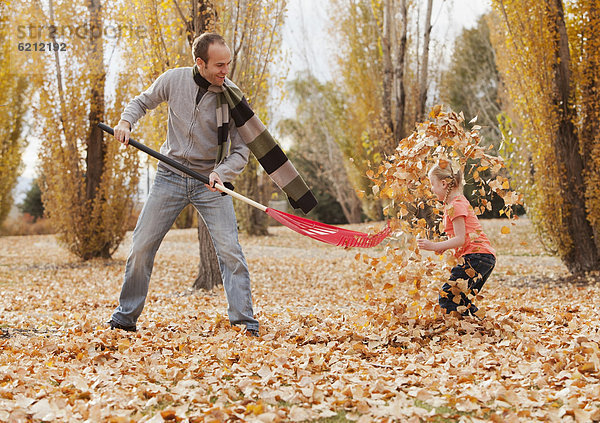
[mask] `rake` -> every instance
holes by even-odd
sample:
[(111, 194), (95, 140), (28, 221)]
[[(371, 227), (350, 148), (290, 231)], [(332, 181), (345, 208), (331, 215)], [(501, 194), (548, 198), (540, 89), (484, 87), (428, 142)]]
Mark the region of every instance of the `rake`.
[[(388, 236), (391, 230), (389, 224), (380, 232), (376, 234), (369, 234), (337, 227), (290, 214), (271, 208), (267, 207), (248, 198), (219, 184), (214, 184), (215, 188), (239, 200), (264, 212), (283, 225), (301, 234), (328, 244), (345, 247), (354, 247), (369, 248), (377, 245)], [(205, 176), (196, 172), (168, 157), (130, 138), (129, 144), (155, 158), (208, 185), (210, 180)], [(102, 123), (98, 123), (99, 128), (114, 136), (114, 129)]]

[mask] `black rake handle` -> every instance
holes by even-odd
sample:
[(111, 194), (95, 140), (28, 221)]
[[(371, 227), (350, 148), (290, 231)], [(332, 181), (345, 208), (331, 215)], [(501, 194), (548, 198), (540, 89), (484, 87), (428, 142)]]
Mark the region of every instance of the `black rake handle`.
[[(208, 177), (194, 171), (172, 159), (130, 138), (129, 140), (129, 144), (155, 158), (173, 167), (205, 184), (209, 185), (210, 183)], [(248, 198), (232, 190), (235, 188), (230, 183), (226, 182), (222, 185), (215, 182), (214, 187), (221, 191), (222, 195), (227, 194), (248, 204), (262, 211), (266, 211), (267, 207)], [(98, 126), (99, 127), (106, 132), (114, 136), (114, 129), (103, 123), (99, 123)]]
[[(161, 161), (200, 181), (206, 184), (209, 184), (209, 179), (205, 176), (194, 171), (172, 159), (158, 152), (131, 138), (129, 138), (129, 144), (136, 148)], [(104, 131), (114, 136), (114, 129), (107, 125), (103, 123), (98, 123), (98, 127), (99, 127)]]

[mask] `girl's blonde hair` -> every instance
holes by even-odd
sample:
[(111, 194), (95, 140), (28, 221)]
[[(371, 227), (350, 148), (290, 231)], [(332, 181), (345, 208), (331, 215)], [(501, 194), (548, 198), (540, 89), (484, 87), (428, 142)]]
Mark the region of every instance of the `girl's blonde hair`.
[(430, 169), (429, 174), (430, 177), (434, 177), (441, 181), (445, 180), (448, 182), (446, 194), (444, 201), (445, 203), (451, 191), (458, 187), (462, 187), (463, 178), (461, 170), (459, 169), (455, 172), (454, 172), (450, 163), (447, 163), (445, 167), (442, 167), (438, 164), (435, 165)]

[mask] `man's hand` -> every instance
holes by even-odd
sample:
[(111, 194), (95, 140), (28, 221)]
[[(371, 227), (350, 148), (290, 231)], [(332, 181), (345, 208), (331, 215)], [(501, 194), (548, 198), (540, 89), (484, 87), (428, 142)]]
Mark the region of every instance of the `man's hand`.
[(214, 187), (215, 183), (222, 185), (223, 185), (223, 183), (217, 173), (213, 171), (213, 172), (210, 173), (209, 178), (209, 185), (205, 185), (209, 188), (210, 191), (215, 192), (219, 190), (215, 188)]
[(114, 129), (114, 137), (120, 142), (125, 145), (128, 145), (131, 129), (131, 124), (124, 120), (120, 120), (118, 124)]

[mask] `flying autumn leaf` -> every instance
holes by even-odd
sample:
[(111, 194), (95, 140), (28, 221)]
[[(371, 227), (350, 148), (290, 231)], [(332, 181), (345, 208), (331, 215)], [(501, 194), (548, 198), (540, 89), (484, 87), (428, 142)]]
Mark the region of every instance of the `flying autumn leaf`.
[[(413, 133), (400, 141), (393, 155), (381, 164), (374, 166), (367, 173), (373, 184), (372, 192), (385, 204), (384, 214), (393, 221), (391, 226), (409, 240), (410, 260), (405, 260), (406, 250), (399, 248), (388, 248), (383, 256), (387, 263), (395, 263), (394, 267), (384, 267), (381, 259), (362, 257), (363, 261), (371, 266), (371, 275), (377, 279), (389, 271), (399, 274), (415, 275), (428, 276), (428, 282), (418, 289), (414, 288), (408, 292), (415, 301), (408, 303), (408, 313), (428, 313), (437, 308), (437, 297), (441, 284), (447, 279), (451, 266), (448, 259), (436, 262), (428, 255), (422, 255), (413, 239), (419, 237), (428, 237), (433, 233), (439, 238), (444, 231), (440, 224), (444, 208), (431, 192), (428, 176), (429, 169), (435, 164), (443, 168), (450, 167), (453, 172), (464, 170), (468, 163), (473, 172), (475, 189), (479, 194), (479, 203), (473, 206), (477, 214), (492, 209), (492, 202), (485, 198), (493, 192), (506, 201), (501, 214), (512, 220), (516, 217), (513, 210), (514, 206), (522, 203), (522, 197), (510, 189), (508, 179), (498, 173), (505, 167), (501, 157), (489, 155), (481, 144), (479, 132), (480, 127), (476, 125), (469, 129), (465, 128), (463, 116), (452, 111), (447, 111), (438, 105), (433, 108), (430, 114), (431, 120), (417, 124)], [(457, 289), (454, 299), (457, 304), (460, 300), (459, 292), (469, 293), (466, 286)], [(494, 171), (489, 180), (482, 180), (479, 171)], [(511, 231), (506, 226), (500, 231), (503, 235)], [(476, 274), (471, 268), (466, 271), (472, 278)], [(451, 217), (454, 213), (451, 208), (446, 211)], [(447, 258), (453, 253), (447, 250), (444, 254)], [(471, 233), (471, 238), (477, 238), (479, 234)], [(425, 288), (432, 291), (424, 295)]]

